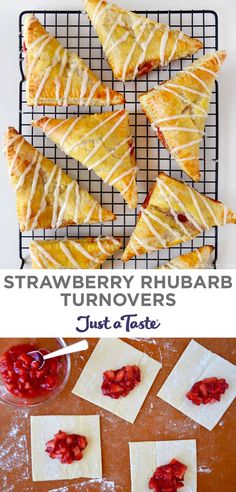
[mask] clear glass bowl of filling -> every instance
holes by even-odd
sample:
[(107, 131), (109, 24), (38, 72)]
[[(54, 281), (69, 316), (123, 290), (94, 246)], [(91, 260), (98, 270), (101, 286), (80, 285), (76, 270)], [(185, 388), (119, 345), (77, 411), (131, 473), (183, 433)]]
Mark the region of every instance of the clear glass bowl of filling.
[(0, 403), (21, 407), (32, 407), (41, 405), (58, 396), (64, 389), (68, 381), (71, 367), (70, 356), (66, 355), (47, 360), (42, 368), (38, 367), (37, 361), (28, 353), (35, 350), (43, 351), (43, 353), (52, 352), (66, 346), (66, 344), (62, 338), (12, 338), (8, 339), (0, 339)]

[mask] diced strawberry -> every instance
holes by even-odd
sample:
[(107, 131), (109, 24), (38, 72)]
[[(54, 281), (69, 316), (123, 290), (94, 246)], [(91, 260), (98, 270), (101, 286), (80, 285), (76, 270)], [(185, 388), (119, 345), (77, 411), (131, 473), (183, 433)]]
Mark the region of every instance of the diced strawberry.
[(206, 405), (207, 404), (212, 404), (220, 401), (222, 396), (229, 387), (228, 384), (224, 378), (218, 379), (215, 377), (210, 377), (212, 378), (207, 378), (194, 384), (190, 391), (185, 396), (194, 404), (198, 406), (202, 404)]
[(127, 396), (130, 391), (134, 389), (135, 386), (139, 383), (141, 379), (140, 370), (138, 366), (127, 365), (117, 370), (109, 370), (104, 372), (103, 377), (102, 392), (105, 396), (109, 396), (112, 398), (117, 399), (123, 396), (123, 397)]
[(178, 214), (178, 220), (182, 223), (186, 223), (188, 221), (187, 217), (183, 214)]
[(173, 459), (169, 464), (162, 466), (158, 467), (154, 473), (154, 475), (150, 478), (149, 485), (149, 489), (153, 490), (156, 492), (177, 492), (178, 489), (184, 487), (184, 478), (187, 467), (176, 459)]
[(87, 440), (85, 436), (74, 434), (67, 434), (66, 432), (59, 430), (59, 432), (54, 435), (54, 439), (51, 440), (46, 443), (46, 447), (45, 451), (47, 452), (52, 459), (59, 459), (61, 463), (66, 464), (70, 464), (74, 461), (81, 460), (83, 456), (82, 451), (86, 448), (87, 444)]

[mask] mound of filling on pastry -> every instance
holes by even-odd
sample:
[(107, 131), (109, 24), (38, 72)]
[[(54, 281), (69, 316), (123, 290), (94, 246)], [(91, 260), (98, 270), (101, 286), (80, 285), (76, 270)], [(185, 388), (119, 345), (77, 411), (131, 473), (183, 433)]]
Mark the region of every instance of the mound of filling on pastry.
[(66, 432), (59, 430), (58, 434), (55, 434), (53, 439), (47, 442), (45, 451), (49, 454), (50, 458), (55, 459), (59, 459), (62, 464), (70, 464), (76, 461), (81, 460), (83, 456), (82, 452), (87, 446), (87, 440), (85, 436), (74, 434), (67, 434)]
[(149, 482), (149, 489), (153, 490), (156, 492), (176, 492), (180, 488), (184, 488), (184, 478), (187, 468), (184, 464), (173, 458), (169, 464), (158, 467)]
[(214, 403), (221, 400), (222, 395), (225, 393), (229, 386), (224, 378), (219, 379), (215, 377), (212, 377), (196, 382), (191, 389), (185, 396), (195, 405), (199, 406), (202, 404)]
[(140, 383), (141, 379), (141, 375), (140, 368), (135, 365), (128, 365), (116, 370), (108, 370), (103, 373), (103, 381), (101, 389), (103, 394), (112, 398), (117, 399), (121, 397), (121, 396), (125, 397)]

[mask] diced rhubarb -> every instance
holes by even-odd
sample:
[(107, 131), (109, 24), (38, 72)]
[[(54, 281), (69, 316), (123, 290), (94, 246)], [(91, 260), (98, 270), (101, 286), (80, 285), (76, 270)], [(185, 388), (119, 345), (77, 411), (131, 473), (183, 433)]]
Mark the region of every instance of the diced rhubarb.
[(49, 440), (46, 444), (46, 448), (45, 451), (49, 454), (50, 458), (55, 459), (59, 459), (61, 463), (66, 464), (70, 464), (76, 461), (81, 460), (83, 456), (82, 452), (87, 446), (87, 440), (85, 436), (74, 434), (67, 434), (66, 432), (59, 430), (58, 434), (55, 434), (53, 439)]
[(109, 370), (104, 372), (103, 375), (102, 392), (105, 396), (109, 396), (112, 398), (117, 399), (121, 397), (121, 396), (126, 397), (130, 391), (134, 389), (141, 381), (141, 376), (140, 367), (133, 365), (125, 366), (120, 369), (116, 370)]
[[(0, 357), (0, 372), (7, 390), (19, 398), (34, 398), (46, 392), (53, 391), (59, 383), (59, 379), (58, 374), (61, 366), (61, 362), (60, 358), (50, 360), (46, 361), (42, 369), (39, 369), (40, 363), (32, 357), (29, 353), (38, 349), (34, 344), (23, 344), (12, 347)], [(44, 349), (40, 349), (41, 353), (44, 355), (48, 353), (48, 351)]]
[(206, 404), (210, 403), (211, 404), (221, 400), (222, 395), (224, 394), (229, 387), (229, 385), (224, 378), (219, 379), (215, 377), (212, 377), (196, 382), (191, 389), (185, 396), (194, 404), (198, 406), (202, 404)]
[(187, 468), (184, 464), (173, 458), (169, 464), (161, 466), (157, 468), (154, 474), (150, 479), (149, 484), (149, 489), (153, 490), (156, 492), (177, 492), (177, 490), (184, 487), (184, 478)]

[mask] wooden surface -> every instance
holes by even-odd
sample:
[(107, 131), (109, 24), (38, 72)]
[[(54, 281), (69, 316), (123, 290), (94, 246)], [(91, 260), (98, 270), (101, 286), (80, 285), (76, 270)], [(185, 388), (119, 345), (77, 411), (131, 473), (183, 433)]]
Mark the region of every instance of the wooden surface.
[[(136, 421), (133, 425), (94, 405), (79, 398), (71, 393), (73, 387), (97, 341), (93, 340), (89, 341), (90, 350), (82, 355), (76, 354), (72, 356), (72, 366), (71, 375), (67, 386), (62, 394), (58, 398), (47, 404), (30, 411), (26, 410), (18, 410), (1, 405), (0, 452), (0, 488), (1, 492), (112, 492), (130, 492), (130, 478), (128, 441), (139, 441), (177, 439), (196, 439), (198, 452), (198, 492), (234, 492), (236, 488), (235, 460), (236, 452), (235, 425), (236, 417), (236, 403), (234, 402), (214, 430), (210, 432), (197, 424), (158, 398), (156, 394), (189, 342), (189, 339), (147, 339), (145, 340), (134, 340), (127, 342), (163, 363), (163, 368), (157, 377)], [(104, 481), (88, 480), (59, 481), (51, 482), (39, 482), (33, 483), (31, 478), (30, 447), (30, 415), (48, 415), (46, 414), (76, 415), (101, 414), (101, 428)], [(204, 346), (236, 364), (236, 339), (196, 339)], [(70, 339), (68, 343), (75, 341)]]

